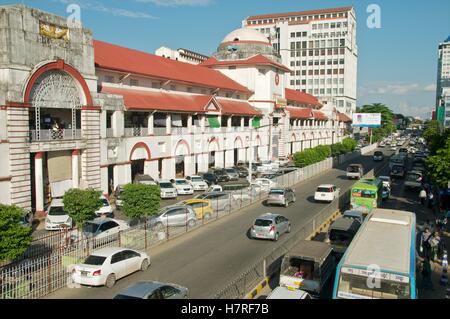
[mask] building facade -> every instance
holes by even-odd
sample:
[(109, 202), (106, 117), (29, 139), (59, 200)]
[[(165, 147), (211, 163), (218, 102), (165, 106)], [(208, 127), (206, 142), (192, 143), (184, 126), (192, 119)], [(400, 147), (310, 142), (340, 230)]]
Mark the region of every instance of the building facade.
[(450, 35), (444, 42), (439, 45), (438, 56), (438, 73), (437, 86), (436, 109), (436, 115), (439, 122), (446, 127), (450, 127), (450, 60)]
[[(165, 58), (93, 39), (92, 32), (84, 28), (69, 28), (65, 18), (20, 5), (0, 6), (0, 150), (3, 155), (0, 159), (0, 203), (14, 204), (42, 215), (49, 198), (60, 197), (69, 188), (94, 188), (108, 194), (119, 185), (132, 182), (136, 174), (147, 174), (157, 180), (193, 175), (215, 167), (230, 167), (241, 161), (274, 160), (320, 144), (333, 144), (343, 139), (349, 118), (337, 113), (329, 117), (319, 110), (322, 105), (315, 97), (285, 87), (290, 69), (278, 62), (279, 57), (267, 39), (254, 30), (236, 30), (226, 37), (219, 46), (218, 54), (200, 65), (195, 65)], [(259, 39), (261, 43), (251, 55), (240, 58), (238, 52), (250, 52), (247, 45)], [(230, 44), (234, 47), (230, 56), (227, 52)]]
[(282, 58), (282, 63), (290, 67), (291, 71), (288, 77), (287, 86), (292, 89), (299, 90), (318, 97), (323, 105), (323, 110), (331, 110), (335, 108), (340, 112), (351, 116), (356, 109), (357, 93), (357, 68), (358, 52), (356, 32), (357, 27), (355, 10), (351, 7), (329, 9), (251, 16), (243, 21), (243, 27), (251, 28), (257, 30), (270, 40)]
[(179, 48), (176, 50), (162, 46), (163, 47), (161, 47), (155, 51), (155, 54), (159, 56), (183, 62), (194, 64), (198, 64), (208, 59), (208, 56), (189, 50), (181, 48)]

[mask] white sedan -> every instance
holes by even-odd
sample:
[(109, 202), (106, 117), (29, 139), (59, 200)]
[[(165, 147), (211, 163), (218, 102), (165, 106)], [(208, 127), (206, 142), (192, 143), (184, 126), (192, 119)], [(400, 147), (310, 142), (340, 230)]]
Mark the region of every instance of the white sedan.
[(273, 188), (277, 187), (277, 183), (274, 181), (270, 179), (266, 178), (258, 178), (254, 180), (254, 184), (260, 185), (263, 191), (268, 191), (272, 188)]
[(98, 216), (96, 217), (104, 216), (112, 218), (114, 215), (114, 211), (107, 198), (103, 195), (100, 198), (102, 202), (102, 207), (101, 207), (94, 213)]
[(322, 202), (332, 202), (337, 198), (339, 197), (340, 189), (339, 189), (334, 185), (320, 185), (317, 189), (314, 196), (315, 201)]
[(194, 189), (194, 191), (206, 191), (208, 188), (208, 184), (204, 181), (202, 177), (198, 176), (191, 176), (190, 178), (190, 182)]
[(150, 258), (146, 253), (127, 248), (109, 247), (95, 251), (81, 264), (75, 265), (72, 274), (72, 279), (76, 284), (92, 286), (102, 286), (104, 285), (109, 288), (113, 287), (116, 281), (117, 280), (137, 271), (141, 270), (143, 271), (147, 270), (150, 264)]
[(190, 184), (188, 180), (184, 179), (175, 179), (174, 183), (173, 183), (179, 195), (190, 195), (194, 194), (194, 189), (192, 185)]

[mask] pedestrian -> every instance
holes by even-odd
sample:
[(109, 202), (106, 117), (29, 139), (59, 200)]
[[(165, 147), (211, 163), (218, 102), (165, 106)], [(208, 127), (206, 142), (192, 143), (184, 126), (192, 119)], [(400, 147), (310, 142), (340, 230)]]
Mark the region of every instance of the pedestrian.
[(435, 232), (433, 236), (431, 237), (429, 241), (430, 245), (430, 256), (431, 261), (435, 262), (438, 258), (438, 250), (440, 242), (440, 237), (438, 232)]
[(433, 289), (433, 284), (431, 279), (432, 277), (430, 259), (429, 257), (426, 257), (423, 263), (422, 272), (421, 271), (422, 277), (422, 288), (427, 289)]
[(430, 241), (432, 234), (429, 228), (427, 227), (423, 233), (422, 232), (420, 243), (420, 252), (421, 252), (423, 257), (426, 258), (430, 256), (430, 249), (431, 251)]
[(427, 197), (427, 194), (425, 190), (426, 189), (422, 189), (419, 194), (420, 201), (422, 206), (424, 206), (425, 205), (425, 201)]

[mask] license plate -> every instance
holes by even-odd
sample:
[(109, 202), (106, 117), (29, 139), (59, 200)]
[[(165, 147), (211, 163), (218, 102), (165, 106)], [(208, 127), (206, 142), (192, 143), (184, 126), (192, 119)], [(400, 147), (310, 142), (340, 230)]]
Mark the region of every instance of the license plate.
[(89, 272), (85, 271), (81, 271), (81, 276), (87, 276)]
[(325, 197), (326, 195), (325, 194), (321, 194), (321, 197)]

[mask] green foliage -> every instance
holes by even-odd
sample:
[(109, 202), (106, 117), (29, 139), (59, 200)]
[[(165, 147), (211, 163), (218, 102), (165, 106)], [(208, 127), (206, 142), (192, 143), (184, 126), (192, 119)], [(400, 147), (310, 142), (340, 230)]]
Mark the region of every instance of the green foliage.
[(450, 129), (443, 131), (441, 125), (438, 121), (432, 120), (434, 121), (427, 122), (425, 126), (425, 130), (424, 131), (423, 136), (426, 141), (429, 150), (431, 155), (435, 155), (439, 149), (444, 148), (447, 140), (450, 136)]
[(345, 153), (352, 152), (356, 149), (357, 145), (357, 142), (354, 140), (350, 138), (345, 138), (342, 142), (343, 148), (345, 152)]
[(347, 152), (345, 147), (342, 143), (339, 143), (331, 145), (331, 149), (332, 157), (336, 157), (340, 155), (345, 154)]
[[(333, 157), (350, 152), (356, 148), (356, 145), (353, 146), (353, 143), (346, 142), (346, 144), (351, 144), (351, 146), (348, 146), (348, 150), (342, 143), (331, 145), (320, 145), (312, 149), (307, 149), (301, 152), (294, 153), (294, 164), (298, 167), (305, 167), (322, 161), (328, 158), (333, 156)], [(355, 141), (349, 139), (353, 142)]]
[(160, 205), (160, 190), (159, 186), (140, 184), (126, 184), (122, 195), (123, 207), (123, 211), (126, 216), (133, 219), (153, 215), (159, 211)]
[(428, 157), (426, 160), (427, 173), (428, 177), (440, 187), (443, 188), (447, 188), (448, 184), (450, 180), (450, 137), (448, 137), (445, 146), (438, 150), (437, 149), (436, 155)]
[(321, 159), (320, 161), (325, 160), (325, 159), (330, 157), (331, 155), (331, 147), (328, 145), (320, 145), (316, 147), (315, 148), (315, 149)]
[(96, 217), (95, 212), (104, 205), (101, 200), (101, 192), (93, 189), (84, 190), (78, 189), (71, 189), (66, 192), (63, 198), (64, 209), (78, 226), (82, 228), (85, 222), (93, 219)]
[(379, 103), (375, 103), (371, 105), (365, 105), (360, 108), (360, 113), (381, 113), (381, 121), (382, 127), (380, 128), (372, 129), (372, 141), (377, 142), (389, 135), (397, 130), (394, 123), (394, 119), (395, 115), (388, 107), (383, 104)]
[(25, 213), (22, 209), (16, 206), (12, 206), (0, 204), (0, 261), (10, 261), (24, 254), (31, 243), (32, 239), (31, 235), (32, 231), (31, 227), (25, 227), (19, 224)]

